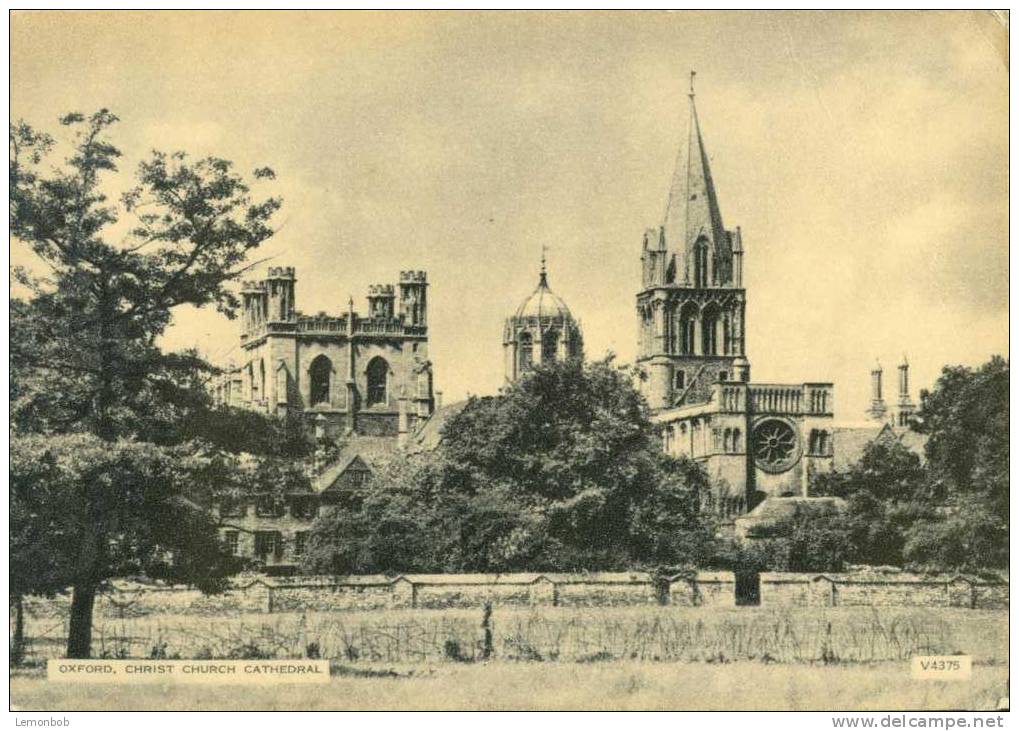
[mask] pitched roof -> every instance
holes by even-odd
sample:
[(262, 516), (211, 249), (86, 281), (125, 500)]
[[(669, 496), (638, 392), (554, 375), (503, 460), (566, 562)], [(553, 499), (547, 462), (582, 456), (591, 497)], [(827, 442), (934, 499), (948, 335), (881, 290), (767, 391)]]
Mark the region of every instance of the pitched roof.
[(737, 532), (747, 537), (765, 537), (785, 534), (798, 518), (815, 518), (836, 514), (844, 508), (845, 503), (841, 498), (831, 497), (795, 497), (770, 497), (765, 499), (749, 513), (734, 520)]
[(884, 429), (884, 425), (877, 423), (863, 425), (845, 426), (835, 426), (832, 431), (833, 466), (836, 471), (842, 471), (848, 468), (862, 457), (867, 445), (876, 439)]
[(394, 457), (398, 450), (397, 439), (389, 437), (354, 436), (342, 447), (337, 460), (312, 480), (312, 488), (317, 493), (321, 493), (333, 487), (339, 478), (353, 467), (357, 468), (359, 463), (370, 470), (374, 470)]
[(924, 458), (924, 449), (928, 436), (914, 431), (909, 428), (899, 428), (876, 422), (865, 422), (861, 424), (836, 425), (833, 429), (834, 470), (841, 471), (847, 469), (861, 458), (868, 444), (874, 441), (899, 441), (902, 445)]
[(664, 221), (665, 238), (668, 249), (681, 255), (703, 234), (716, 245), (725, 245), (728, 239), (723, 224), (706, 150), (700, 128), (693, 94), (691, 92), (689, 106), (688, 140), (685, 148), (681, 146), (677, 158)]
[(897, 436), (901, 444), (922, 457), (925, 457), (925, 446), (929, 438), (929, 435), (918, 432), (908, 427), (902, 428), (893, 428), (892, 430)]
[(468, 399), (446, 405), (436, 410), (432, 414), (416, 432), (410, 443), (410, 451), (418, 452), (423, 451), (431, 451), (437, 448), (442, 441), (442, 430), (448, 421), (463, 411), (468, 404)]

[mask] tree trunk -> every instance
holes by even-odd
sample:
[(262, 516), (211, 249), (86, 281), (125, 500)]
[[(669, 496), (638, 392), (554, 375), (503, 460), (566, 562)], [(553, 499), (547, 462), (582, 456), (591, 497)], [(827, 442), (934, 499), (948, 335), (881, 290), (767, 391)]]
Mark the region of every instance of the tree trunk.
[(88, 659), (91, 655), (92, 625), (94, 604), (96, 589), (95, 585), (75, 585), (73, 589), (67, 649), (67, 657), (74, 659)]
[(11, 662), (15, 665), (20, 665), (24, 659), (25, 652), (24, 637), (24, 621), (23, 600), (21, 595), (17, 595), (14, 599), (15, 619), (15, 626), (14, 635), (11, 647)]

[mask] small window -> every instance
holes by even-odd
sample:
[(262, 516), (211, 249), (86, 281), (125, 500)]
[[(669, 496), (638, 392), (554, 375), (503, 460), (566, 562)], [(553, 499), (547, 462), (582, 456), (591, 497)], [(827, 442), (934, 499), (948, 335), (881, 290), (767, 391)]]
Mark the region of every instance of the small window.
[(724, 382), (728, 380), (728, 375), (727, 371), (723, 370), (719, 372), (718, 378), (720, 382)]
[(239, 555), (239, 531), (234, 530), (230, 531), (226, 531), (224, 535), (225, 541), (229, 554), (235, 556)]
[(309, 520), (317, 517), (318, 511), (318, 507), (315, 499), (308, 497), (301, 497), (292, 499), (291, 510), (292, 516), (299, 519), (305, 519)]
[(363, 470), (352, 470), (347, 472), (347, 481), (349, 485), (356, 486), (364, 485), (369, 480), (370, 472)]
[(256, 504), (256, 515), (260, 517), (282, 517), (284, 514), (284, 505), (275, 495), (262, 495), (258, 497)]
[(295, 533), (294, 542), (294, 556), (298, 558), (304, 556), (307, 548), (308, 536), (308, 531), (300, 531)]
[(228, 497), (223, 497), (219, 506), (219, 513), (221, 517), (243, 517), (246, 513), (245, 504), (239, 499)]
[(272, 558), (280, 558), (282, 551), (282, 547), (279, 532), (273, 531), (260, 531), (255, 534), (255, 554), (257, 558), (264, 560)]
[(675, 373), (674, 378), (675, 385), (675, 389), (680, 390), (685, 388), (685, 372), (681, 370)]

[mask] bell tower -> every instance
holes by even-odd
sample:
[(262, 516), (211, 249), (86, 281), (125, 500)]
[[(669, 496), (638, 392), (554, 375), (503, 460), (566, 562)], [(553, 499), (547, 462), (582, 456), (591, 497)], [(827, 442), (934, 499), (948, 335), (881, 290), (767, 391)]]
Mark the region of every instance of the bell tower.
[(745, 291), (743, 287), (743, 244), (740, 230), (728, 231), (724, 225), (696, 108), (693, 84), (695, 72), (690, 73), (688, 132), (686, 142), (679, 151), (662, 225), (645, 232), (642, 249), (642, 289), (637, 296), (639, 331), (638, 363), (647, 371), (644, 392), (653, 411), (704, 401), (708, 399), (713, 383), (728, 380), (749, 380), (749, 367), (745, 350)]

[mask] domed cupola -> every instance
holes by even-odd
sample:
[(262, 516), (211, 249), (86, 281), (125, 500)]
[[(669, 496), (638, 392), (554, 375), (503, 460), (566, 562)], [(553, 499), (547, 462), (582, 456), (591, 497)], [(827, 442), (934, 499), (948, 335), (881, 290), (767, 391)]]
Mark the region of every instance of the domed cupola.
[(578, 324), (564, 301), (549, 288), (545, 259), (543, 254), (538, 285), (534, 291), (524, 300), (511, 317), (506, 320), (503, 340), (507, 382), (513, 382), (534, 365), (539, 363), (582, 357), (582, 335)]

